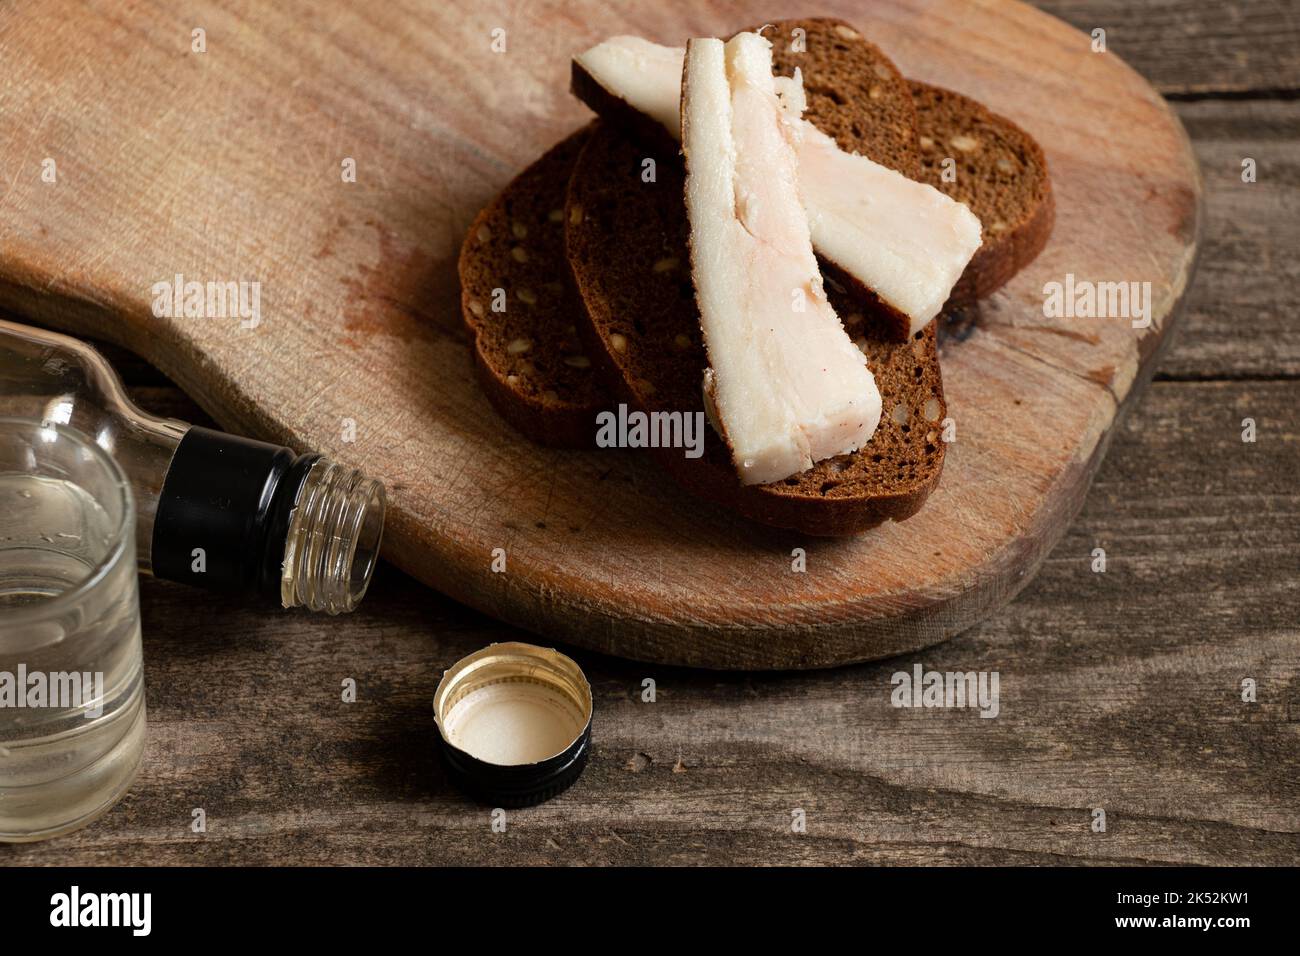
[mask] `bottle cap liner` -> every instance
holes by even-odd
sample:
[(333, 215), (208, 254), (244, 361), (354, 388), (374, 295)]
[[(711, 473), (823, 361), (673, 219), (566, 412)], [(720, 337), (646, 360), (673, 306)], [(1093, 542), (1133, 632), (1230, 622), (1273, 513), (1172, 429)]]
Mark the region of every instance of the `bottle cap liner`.
[(539, 803), (560, 793), (576, 780), (585, 765), (589, 748), (593, 705), (590, 685), (576, 662), (556, 650), (519, 642), (495, 643), (461, 659), (444, 673), (433, 699), (441, 756), (453, 783), (479, 801), (495, 806), (518, 807)]

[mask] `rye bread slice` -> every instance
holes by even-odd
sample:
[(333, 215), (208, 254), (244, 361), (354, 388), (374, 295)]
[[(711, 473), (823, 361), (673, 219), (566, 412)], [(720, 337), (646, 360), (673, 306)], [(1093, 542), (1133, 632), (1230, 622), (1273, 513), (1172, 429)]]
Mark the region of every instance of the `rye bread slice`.
[[(690, 271), (689, 230), (684, 199), (684, 168), (675, 146), (656, 152), (601, 122), (585, 144), (570, 181), (565, 219), (568, 262), (589, 319), (581, 328), (588, 337), (587, 350), (616, 398), (644, 412), (703, 412), (702, 375), (707, 365)], [(652, 449), (657, 459), (685, 488), (762, 523), (816, 535), (841, 535), (863, 531), (887, 519), (900, 520), (916, 513), (938, 480), (945, 454), (940, 425), (946, 414), (932, 322), (913, 339), (901, 343), (861, 318), (860, 305), (850, 296), (828, 289), (831, 302), (864, 352), (883, 398), (883, 417), (872, 439), (862, 450), (822, 461), (809, 470), (773, 484), (741, 486), (724, 443), (710, 428), (703, 457), (689, 460), (680, 448)], [(651, 155), (657, 163), (654, 182), (642, 180), (642, 160)]]
[[(855, 152), (913, 179), (920, 179), (921, 165), (916, 112), (908, 83), (890, 59), (850, 24), (835, 18), (807, 18), (776, 21), (750, 28), (771, 40), (775, 74), (792, 77), (796, 68), (801, 71), (807, 104), (804, 116), (847, 151)], [(796, 30), (803, 30), (802, 51), (795, 49)]]
[[(908, 81), (886, 55), (849, 23), (838, 19), (818, 17), (775, 21), (754, 28), (773, 42), (773, 71), (780, 76), (793, 76), (796, 67), (801, 73), (806, 100), (805, 118), (835, 140), (840, 149), (857, 153), (913, 179), (920, 180), (922, 167), (917, 118)], [(842, 288), (853, 298), (855, 311), (862, 311), (887, 336), (904, 342), (910, 336), (910, 318), (880, 299), (874, 291), (830, 260), (818, 257), (829, 286)], [(803, 30), (801, 51), (795, 45), (796, 30)]]
[[(809, 18), (777, 21), (751, 28), (773, 42), (774, 73), (791, 77), (797, 67), (801, 71), (807, 102), (804, 117), (836, 141), (840, 148), (858, 153), (914, 179), (921, 179), (921, 159), (914, 108), (908, 82), (884, 53), (846, 22), (832, 18)], [(676, 141), (655, 121), (636, 110), (604, 87), (574, 60), (571, 69), (571, 91), (605, 121), (631, 134), (656, 154), (676, 151)], [(861, 282), (825, 258), (818, 257), (828, 284), (847, 290), (856, 301), (855, 307), (899, 341), (909, 338), (909, 318), (887, 304)], [(796, 49), (796, 29), (803, 32)]]
[[(589, 125), (560, 142), (517, 176), (474, 220), (462, 247), (458, 266), (463, 317), (471, 338), (471, 348), (479, 380), (492, 405), (505, 420), (534, 442), (557, 447), (587, 447), (594, 443), (597, 411), (608, 403), (578, 336), (577, 325), (583, 322), (583, 310), (565, 267), (563, 209), (570, 172), (591, 129)], [(506, 310), (493, 312), (493, 303), (503, 301)]]
[[(983, 241), (950, 296), (946, 308), (965, 306), (994, 292), (1039, 254), (1049, 238), (1054, 222), (1054, 202), (1045, 155), (1035, 140), (1016, 124), (962, 94), (913, 80), (909, 85), (918, 116), (923, 180), (968, 206), (982, 222)], [(944, 158), (955, 159), (956, 181), (942, 181)]]

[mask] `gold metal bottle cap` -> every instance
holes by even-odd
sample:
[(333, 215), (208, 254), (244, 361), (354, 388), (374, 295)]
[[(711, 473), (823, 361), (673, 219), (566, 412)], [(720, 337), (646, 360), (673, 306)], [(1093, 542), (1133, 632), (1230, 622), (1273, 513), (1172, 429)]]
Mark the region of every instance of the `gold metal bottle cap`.
[(433, 705), (444, 763), (453, 782), (483, 802), (504, 806), (525, 806), (549, 799), (571, 785), (584, 768), (589, 748), (593, 706), (590, 686), (576, 662), (556, 650), (519, 642), (495, 643), (463, 658), (444, 673), (434, 697)]

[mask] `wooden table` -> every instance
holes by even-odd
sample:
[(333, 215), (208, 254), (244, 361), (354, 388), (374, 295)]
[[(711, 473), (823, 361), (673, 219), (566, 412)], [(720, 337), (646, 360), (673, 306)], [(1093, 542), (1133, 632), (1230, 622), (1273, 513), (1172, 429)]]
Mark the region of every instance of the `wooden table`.
[[(595, 754), (575, 789), (543, 807), (509, 813), (505, 833), (493, 833), (489, 812), (449, 790), (434, 757), (430, 699), (443, 667), (487, 642), (528, 637), (455, 604), (383, 565), (360, 612), (338, 619), (232, 605), (225, 598), (145, 579), (142, 592), (150, 731), (144, 769), (130, 796), (88, 830), (40, 845), (0, 847), (0, 864), (437, 864), (1125, 863), (1292, 864), (1300, 861), (1300, 345), (1300, 267), (1293, 258), (1300, 242), (1300, 16), (1280, 3), (1246, 0), (1217, 11), (1183, 0), (1144, 10), (1116, 0), (1058, 0), (1042, 5), (1086, 31), (1105, 26), (1109, 45), (1174, 101), (1199, 153), (1209, 198), (1207, 238), (1184, 326), (1147, 393), (1118, 433), (1081, 514), (1031, 585), (1004, 612), (949, 643), (911, 657), (834, 671), (780, 675), (713, 674), (631, 663), (574, 650), (596, 691)], [(917, 663), (932, 671), (998, 671), (1001, 714), (987, 721), (971, 710), (894, 709), (890, 676)], [(145, 408), (202, 422), (202, 414), (172, 385), (132, 357), (109, 349)], [(1258, 182), (1241, 183), (1242, 159), (1257, 160)], [(340, 700), (345, 678), (357, 683), (356, 703)], [(1256, 681), (1257, 701), (1242, 702), (1242, 681)], [(656, 702), (642, 702), (644, 679), (656, 681)], [(1097, 547), (1106, 549), (1106, 572), (1091, 570)], [(1243, 418), (1255, 420), (1256, 441), (1243, 442)], [(206, 813), (206, 833), (192, 830), (196, 808)], [(1094, 830), (1095, 809), (1105, 810), (1105, 832)], [(807, 831), (791, 831), (800, 808)]]

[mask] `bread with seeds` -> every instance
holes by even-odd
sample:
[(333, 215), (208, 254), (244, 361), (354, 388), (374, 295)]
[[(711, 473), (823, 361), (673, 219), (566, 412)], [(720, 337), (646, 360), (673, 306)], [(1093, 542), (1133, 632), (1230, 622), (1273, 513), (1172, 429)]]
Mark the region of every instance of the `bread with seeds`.
[(591, 129), (587, 126), (560, 142), (516, 177), (472, 222), (458, 258), (463, 317), (468, 330), (477, 375), (492, 405), (504, 419), (531, 440), (550, 446), (578, 448), (592, 446), (596, 432), (595, 417), (606, 399), (578, 337), (577, 324), (583, 320), (583, 310), (569, 282), (564, 262), (563, 204), (572, 167)]
[[(1046, 158), (1039, 144), (1016, 124), (960, 93), (913, 80), (909, 86), (917, 111), (922, 179), (971, 208), (983, 225), (983, 241), (949, 297), (948, 308), (965, 306), (996, 291), (1039, 254), (1049, 239), (1054, 222), (1055, 207)], [(952, 158), (955, 178), (944, 181), (944, 159)]]
[[(691, 277), (683, 165), (675, 150), (656, 153), (656, 181), (643, 183), (639, 173), (647, 147), (600, 123), (584, 147), (570, 181), (565, 221), (568, 262), (586, 310), (587, 351), (616, 399), (644, 412), (703, 412), (702, 374), (708, 366)], [(852, 296), (831, 290), (828, 297), (872, 370), (882, 399), (883, 414), (871, 441), (857, 452), (824, 460), (805, 471), (775, 483), (741, 486), (724, 441), (710, 430), (701, 459), (689, 459), (680, 448), (651, 449), (657, 460), (684, 488), (761, 523), (815, 535), (843, 535), (863, 531), (887, 519), (901, 520), (917, 512), (937, 483), (944, 459), (943, 422), (946, 412), (933, 323), (904, 343), (866, 320)]]

